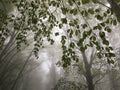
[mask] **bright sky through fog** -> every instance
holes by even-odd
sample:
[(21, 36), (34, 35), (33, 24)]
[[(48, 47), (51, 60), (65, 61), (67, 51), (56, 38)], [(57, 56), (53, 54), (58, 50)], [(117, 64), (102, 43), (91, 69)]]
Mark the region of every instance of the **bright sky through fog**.
[(108, 3), (107, 2), (106, 6), (110, 7), (110, 4)]
[(47, 60), (42, 63), (42, 67), (45, 72), (45, 73), (49, 73), (49, 71), (51, 66), (51, 62), (48, 60)]

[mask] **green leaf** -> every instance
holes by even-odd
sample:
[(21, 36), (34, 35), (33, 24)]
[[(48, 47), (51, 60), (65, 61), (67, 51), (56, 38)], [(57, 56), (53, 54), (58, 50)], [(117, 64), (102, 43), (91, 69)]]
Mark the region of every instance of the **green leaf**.
[(109, 24), (110, 22), (110, 20), (108, 18), (106, 21), (106, 24)]
[(107, 52), (110, 52), (110, 48), (108, 47), (105, 48)]
[(84, 16), (87, 17), (88, 15), (88, 13), (85, 9)]
[(62, 45), (62, 48), (64, 52), (63, 53), (63, 54), (67, 52), (64, 50), (66, 50), (66, 46)]
[(75, 18), (74, 23), (76, 26), (78, 23), (78, 22)]
[(111, 50), (113, 50), (113, 48), (111, 47), (108, 48)]
[(73, 9), (71, 9), (70, 12), (70, 14), (73, 14)]
[(59, 34), (59, 32), (57, 32), (56, 31), (55, 36), (58, 36)]
[(94, 4), (95, 2), (96, 4), (96, 0), (92, 0)]
[(90, 14), (94, 14), (94, 10), (91, 8), (89, 8), (88, 11)]
[(80, 49), (83, 53), (84, 52), (86, 48), (84, 47), (80, 47)]
[(84, 17), (84, 12), (86, 11), (82, 10), (81, 13)]
[(98, 8), (94, 10), (96, 11), (94, 12), (99, 13), (100, 11), (100, 9)]
[(94, 25), (93, 30), (96, 30), (97, 28), (97, 26), (95, 26)]
[(67, 32), (68, 33), (72, 30), (70, 29), (68, 29)]
[(109, 45), (109, 41), (107, 40), (103, 40), (103, 44), (108, 45)]
[(72, 41), (70, 44), (71, 49), (72, 48), (76, 47), (75, 46), (75, 45)]
[(108, 64), (112, 63), (110, 61), (110, 59), (107, 59)]
[(82, 4), (86, 4), (90, 2), (90, 0), (82, 0)]
[(90, 47), (93, 47), (93, 43), (91, 42), (89, 43)]
[(65, 63), (61, 66), (64, 68), (68, 67), (67, 66), (67, 64)]
[(105, 30), (109, 33), (111, 33), (113, 31), (109, 28), (108, 28)]
[(78, 28), (76, 29), (79, 29), (79, 25), (75, 26)]
[(106, 37), (105, 36), (105, 33), (103, 32), (99, 32), (99, 36), (102, 38)]
[(69, 5), (72, 6), (73, 6), (73, 0), (68, 0)]
[(51, 3), (54, 7), (55, 6), (58, 4), (54, 1), (51, 1)]
[(88, 16), (88, 12), (86, 10), (82, 10), (81, 13), (83, 16), (87, 17)]
[(113, 20), (113, 25), (117, 25), (117, 21), (115, 20)]
[(61, 40), (61, 43), (64, 45), (66, 41), (65, 40)]
[(77, 62), (80, 60), (77, 58), (74, 60)]
[(103, 14), (105, 18), (107, 15), (106, 13)]
[(84, 30), (87, 26), (87, 24), (83, 24), (80, 26), (82, 26)]
[(72, 53), (72, 49), (70, 48), (68, 49), (69, 53)]
[(76, 36), (78, 36), (80, 32), (78, 31), (80, 30), (76, 30), (75, 33)]
[(60, 30), (63, 26), (63, 24), (59, 24), (59, 25)]
[(85, 40), (82, 39), (81, 38), (77, 44), (78, 46), (82, 46), (83, 45), (83, 41)]
[(77, 9), (73, 9), (73, 15), (77, 15), (78, 14), (78, 10)]
[(81, 5), (81, 2), (79, 1), (76, 3), (79, 5)]
[(101, 52), (97, 53), (98, 58), (101, 59), (102, 58), (102, 54), (100, 53)]
[(103, 20), (103, 17), (99, 15), (94, 16), (99, 20)]
[(113, 53), (108, 53), (109, 55), (109, 57), (115, 57), (115, 54)]
[(100, 46), (96, 46), (96, 48), (98, 51), (102, 49), (101, 48)]
[(108, 58), (107, 61), (109, 64), (114, 64), (115, 63), (114, 60), (112, 60)]
[(85, 30), (83, 33), (83, 38), (84, 40), (87, 36), (87, 32)]
[(61, 8), (62, 12), (64, 15), (68, 12), (67, 8)]
[(73, 32), (72, 28), (70, 31), (69, 37), (72, 38)]
[(105, 27), (105, 31), (107, 31), (109, 33), (113, 32), (112, 31), (109, 27)]
[(105, 23), (100, 23), (101, 26), (105, 27)]
[(91, 36), (90, 39), (90, 40), (95, 41), (96, 39), (96, 37), (95, 36)]
[(33, 24), (36, 24), (38, 22), (37, 18), (33, 18), (32, 21)]
[(115, 63), (114, 60), (111, 60), (110, 63), (113, 64)]
[(50, 42), (51, 45), (53, 45), (55, 41), (51, 39)]
[(87, 35), (91, 35), (92, 31), (92, 29), (88, 31), (87, 30)]
[(67, 24), (67, 19), (66, 18), (62, 18), (61, 20), (63, 24)]
[(101, 24), (98, 24), (97, 27), (100, 31), (102, 28), (100, 25)]
[(66, 36), (62, 35), (62, 40), (67, 38), (66, 37)]
[(111, 12), (110, 8), (109, 10), (108, 8), (106, 12), (108, 13), (106, 14), (108, 14), (112, 13)]

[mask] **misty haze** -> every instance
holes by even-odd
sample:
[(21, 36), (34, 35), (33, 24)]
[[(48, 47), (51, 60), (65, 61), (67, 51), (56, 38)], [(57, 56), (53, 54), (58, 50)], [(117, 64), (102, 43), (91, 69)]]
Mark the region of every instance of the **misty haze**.
[(0, 90), (120, 90), (120, 0), (0, 0)]

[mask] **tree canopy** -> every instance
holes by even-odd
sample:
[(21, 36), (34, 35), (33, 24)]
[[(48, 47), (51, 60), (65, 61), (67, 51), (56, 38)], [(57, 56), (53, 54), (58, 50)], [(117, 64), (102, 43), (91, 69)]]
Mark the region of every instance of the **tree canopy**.
[[(116, 15), (116, 14), (112, 8), (107, 6), (108, 2), (106, 1), (105, 3), (101, 1), (93, 0), (17, 0), (12, 0), (11, 3), (14, 8), (13, 12), (7, 13), (7, 15), (3, 8), (0, 11), (1, 12), (0, 19), (0, 48), (3, 49), (5, 44), (6, 39), (11, 36), (11, 32), (15, 32), (16, 46), (19, 51), (20, 49), (23, 44), (28, 45), (28, 37), (29, 33), (32, 33), (34, 41), (34, 54), (37, 58), (38, 57), (38, 53), (40, 48), (44, 48), (44, 42), (47, 40), (51, 45), (55, 42), (54, 38), (51, 37), (52, 31), (55, 27), (59, 27), (59, 29), (63, 29), (64, 33), (65, 34), (61, 36), (61, 48), (63, 49), (62, 64), (63, 67), (66, 67), (71, 64), (71, 60), (72, 61), (78, 62), (79, 60), (78, 56), (76, 53), (76, 49), (79, 49), (80, 52), (85, 52), (89, 47), (93, 47), (97, 49), (97, 56), (100, 58), (106, 58), (107, 62), (113, 64), (115, 55), (113, 52), (113, 49), (107, 37), (108, 33), (112, 32), (111, 26), (115, 26), (119, 23), (119, 19)], [(60, 35), (57, 29), (55, 35), (56, 37)]]

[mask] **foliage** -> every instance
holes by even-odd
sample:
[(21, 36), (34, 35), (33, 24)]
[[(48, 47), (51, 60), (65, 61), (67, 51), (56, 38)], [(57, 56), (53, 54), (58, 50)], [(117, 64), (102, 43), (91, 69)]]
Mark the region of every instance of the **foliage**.
[(84, 88), (82, 85), (78, 84), (78, 85), (74, 82), (72, 81), (68, 81), (64, 79), (66, 78), (60, 78), (57, 83), (57, 84), (54, 89), (51, 90), (85, 90), (85, 86)]
[[(49, 0), (30, 0), (32, 1), (26, 0), (21, 0), (17, 3), (16, 0), (12, 0), (12, 3), (15, 5), (17, 14), (14, 14), (16, 13), (6, 15), (5, 18), (6, 19), (3, 23), (2, 19), (4, 15), (0, 17), (1, 20), (0, 23), (2, 23), (0, 35), (0, 48), (2, 49), (7, 38), (12, 30), (17, 33), (16, 40), (16, 45), (19, 51), (23, 44), (28, 45), (27, 36), (29, 32), (32, 32), (34, 37), (34, 54), (37, 58), (38, 56), (39, 49), (43, 47), (45, 45), (43, 44), (46, 40), (51, 43), (49, 44), (54, 44), (54, 39), (51, 38), (51, 32), (54, 27), (58, 27), (62, 30), (65, 26), (69, 27), (64, 30), (65, 34), (61, 36), (61, 41), (63, 52), (62, 61), (63, 65), (61, 66), (66, 67), (70, 65), (72, 60), (76, 62), (78, 62), (79, 59), (77, 54), (76, 53), (76, 47), (77, 49), (78, 47), (81, 52), (85, 52), (88, 47), (95, 47), (98, 51), (97, 56), (100, 58), (106, 57), (108, 63), (114, 63), (113, 58), (115, 55), (112, 51), (114, 50), (113, 49), (110, 45), (109, 41), (106, 37), (107, 33), (111, 33), (112, 31), (110, 26), (112, 25), (113, 26), (117, 24), (117, 18), (113, 17), (113, 12), (108, 8), (102, 6), (97, 3), (96, 4), (96, 0)], [(88, 7), (89, 5), (94, 6), (92, 7)], [(57, 32), (56, 36), (60, 34), (58, 33)], [(92, 23), (90, 22), (92, 19)]]

